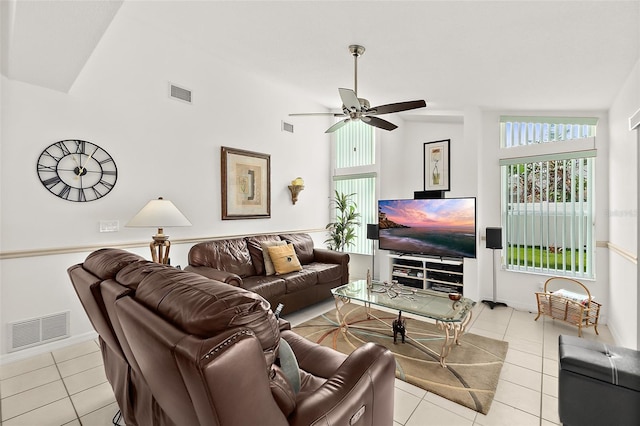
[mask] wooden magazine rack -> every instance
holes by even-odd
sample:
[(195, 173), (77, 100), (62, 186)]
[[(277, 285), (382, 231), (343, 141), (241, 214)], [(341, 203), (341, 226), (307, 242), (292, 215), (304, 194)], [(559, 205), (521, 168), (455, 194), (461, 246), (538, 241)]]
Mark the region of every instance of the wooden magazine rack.
[(579, 281), (573, 279), (562, 277), (551, 277), (544, 283), (544, 292), (536, 292), (537, 303), (538, 307), (538, 314), (535, 321), (542, 315), (548, 316), (554, 319), (558, 319), (578, 327), (578, 336), (582, 338), (582, 328), (593, 326), (596, 334), (599, 334), (597, 328), (601, 304), (594, 301), (587, 287)]

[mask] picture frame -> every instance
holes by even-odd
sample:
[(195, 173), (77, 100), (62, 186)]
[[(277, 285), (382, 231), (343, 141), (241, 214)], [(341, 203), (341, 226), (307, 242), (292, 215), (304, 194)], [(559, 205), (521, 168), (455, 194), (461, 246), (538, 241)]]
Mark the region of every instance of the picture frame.
[(271, 218), (270, 201), (270, 155), (222, 146), (221, 151), (221, 166), (222, 220)]
[(442, 140), (424, 143), (423, 151), (424, 167), (424, 191), (450, 191), (450, 139)]

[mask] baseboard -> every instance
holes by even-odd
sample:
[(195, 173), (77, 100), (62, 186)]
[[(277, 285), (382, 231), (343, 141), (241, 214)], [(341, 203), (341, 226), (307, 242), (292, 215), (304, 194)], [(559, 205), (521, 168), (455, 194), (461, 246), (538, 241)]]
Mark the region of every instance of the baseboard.
[(97, 333), (94, 331), (59, 340), (49, 343), (29, 348), (6, 354), (0, 355), (0, 365), (15, 362), (45, 353), (51, 352), (66, 347), (85, 342), (89, 340), (95, 339), (98, 337)]

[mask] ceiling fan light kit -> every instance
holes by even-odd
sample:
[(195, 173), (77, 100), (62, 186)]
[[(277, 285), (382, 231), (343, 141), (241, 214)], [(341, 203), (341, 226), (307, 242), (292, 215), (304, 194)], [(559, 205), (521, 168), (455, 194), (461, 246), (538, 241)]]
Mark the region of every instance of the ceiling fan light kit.
[(358, 58), (364, 54), (365, 48), (360, 45), (350, 45), (349, 50), (354, 58), (354, 89), (340, 88), (338, 89), (340, 97), (342, 101), (342, 113), (314, 113), (288, 114), (292, 116), (325, 115), (345, 118), (328, 128), (324, 133), (332, 133), (352, 121), (360, 120), (364, 123), (375, 127), (390, 131), (396, 129), (396, 125), (386, 120), (376, 117), (376, 115), (386, 114), (426, 107), (426, 102), (422, 100), (408, 101), (382, 105), (374, 107), (370, 107), (370, 102), (366, 99), (357, 97), (357, 82)]

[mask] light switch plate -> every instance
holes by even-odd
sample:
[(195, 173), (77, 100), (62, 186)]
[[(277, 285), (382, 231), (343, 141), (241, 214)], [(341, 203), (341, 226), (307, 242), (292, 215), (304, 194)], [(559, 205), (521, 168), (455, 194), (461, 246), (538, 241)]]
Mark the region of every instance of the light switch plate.
[(118, 232), (119, 230), (119, 221), (117, 220), (101, 220), (100, 223), (100, 232)]

